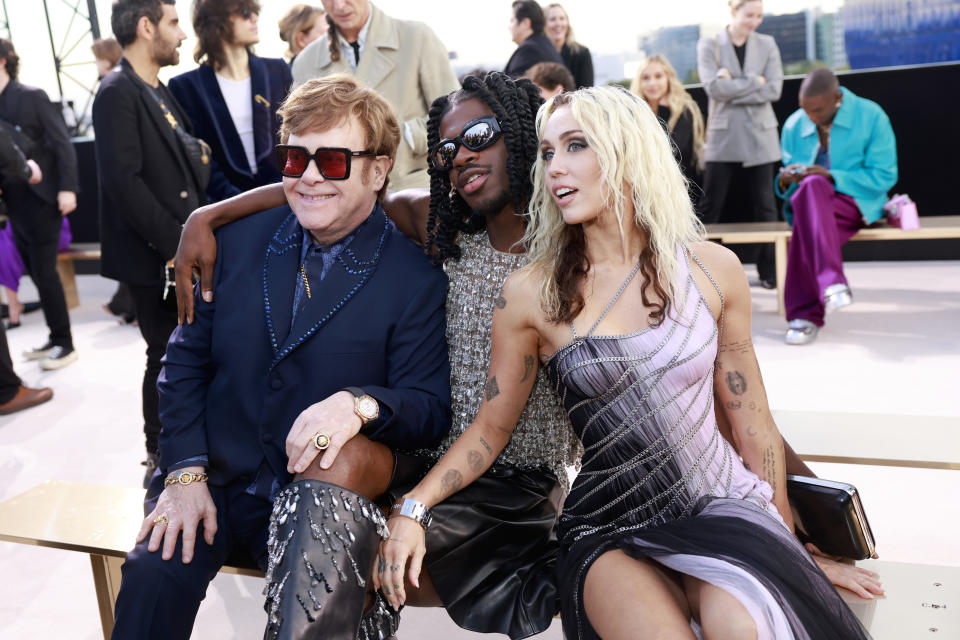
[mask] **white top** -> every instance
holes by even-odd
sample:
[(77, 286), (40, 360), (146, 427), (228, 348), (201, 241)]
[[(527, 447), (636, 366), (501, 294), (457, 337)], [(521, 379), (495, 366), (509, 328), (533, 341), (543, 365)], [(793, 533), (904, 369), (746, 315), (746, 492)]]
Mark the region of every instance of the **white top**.
[(257, 170), (254, 136), (252, 91), (250, 78), (238, 81), (230, 80), (216, 73), (216, 78), (225, 102), (243, 146), (251, 172), (256, 176)]

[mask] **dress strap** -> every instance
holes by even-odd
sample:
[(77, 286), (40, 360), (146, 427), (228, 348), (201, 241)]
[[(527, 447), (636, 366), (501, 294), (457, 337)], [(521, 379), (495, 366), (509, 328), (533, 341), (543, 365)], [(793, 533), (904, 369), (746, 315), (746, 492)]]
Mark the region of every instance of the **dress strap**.
[[(592, 335), (602, 321), (610, 311), (636, 275), (642, 263), (638, 261), (610, 301), (588, 331), (586, 335), (588, 337)], [(577, 337), (576, 330), (571, 321), (571, 328), (576, 339)]]
[(722, 291), (715, 279), (696, 254), (691, 249), (687, 248), (689, 254), (707, 277), (715, 289), (719, 297), (721, 306), (720, 311), (720, 316), (718, 326), (718, 355), (719, 353), (719, 346), (723, 331), (725, 299)]

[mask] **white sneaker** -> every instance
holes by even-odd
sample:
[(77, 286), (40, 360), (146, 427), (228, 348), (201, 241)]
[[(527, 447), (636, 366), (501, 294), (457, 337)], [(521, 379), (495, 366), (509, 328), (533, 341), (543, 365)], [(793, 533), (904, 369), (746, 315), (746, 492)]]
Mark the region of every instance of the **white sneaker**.
[(40, 361), (40, 368), (44, 370), (54, 370), (62, 368), (74, 362), (78, 359), (78, 355), (75, 349), (58, 345), (51, 348), (47, 357)]
[(785, 335), (785, 342), (790, 345), (803, 345), (813, 342), (817, 336), (819, 329), (815, 324), (807, 320), (799, 319), (795, 319), (788, 322), (788, 329)]
[(850, 289), (847, 285), (840, 283), (828, 286), (824, 291), (824, 295), (825, 313), (831, 313), (853, 303), (852, 293)]

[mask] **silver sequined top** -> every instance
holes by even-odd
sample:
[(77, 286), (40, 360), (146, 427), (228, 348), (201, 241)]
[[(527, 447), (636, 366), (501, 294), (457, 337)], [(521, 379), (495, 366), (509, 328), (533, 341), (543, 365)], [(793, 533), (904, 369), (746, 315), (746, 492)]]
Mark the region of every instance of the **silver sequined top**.
[[(448, 260), (444, 267), (449, 279), (446, 308), (447, 334), (451, 367), (452, 425), (449, 433), (438, 448), (429, 454), (434, 457), (442, 455), (472, 422), (480, 407), (490, 362), (492, 325), (494, 304), (508, 275), (526, 264), (526, 255), (500, 252), (492, 247), (485, 231), (477, 234), (461, 234), (457, 241), (463, 251), (460, 261)], [(544, 372), (540, 369), (528, 402), (520, 417), (509, 443), (495, 463), (509, 465), (524, 469), (547, 469), (553, 472), (565, 489), (569, 488), (567, 466), (578, 465), (582, 449), (556, 394), (551, 388)]]

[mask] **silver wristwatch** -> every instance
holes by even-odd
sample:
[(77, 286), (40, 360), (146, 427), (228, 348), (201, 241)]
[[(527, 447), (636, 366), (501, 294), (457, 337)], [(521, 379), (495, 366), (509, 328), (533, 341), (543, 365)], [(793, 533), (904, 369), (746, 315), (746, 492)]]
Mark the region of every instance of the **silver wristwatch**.
[(431, 525), (433, 518), (432, 512), (422, 502), (407, 498), (393, 505), (391, 509), (391, 515), (397, 515), (409, 518), (421, 525), (426, 530)]

